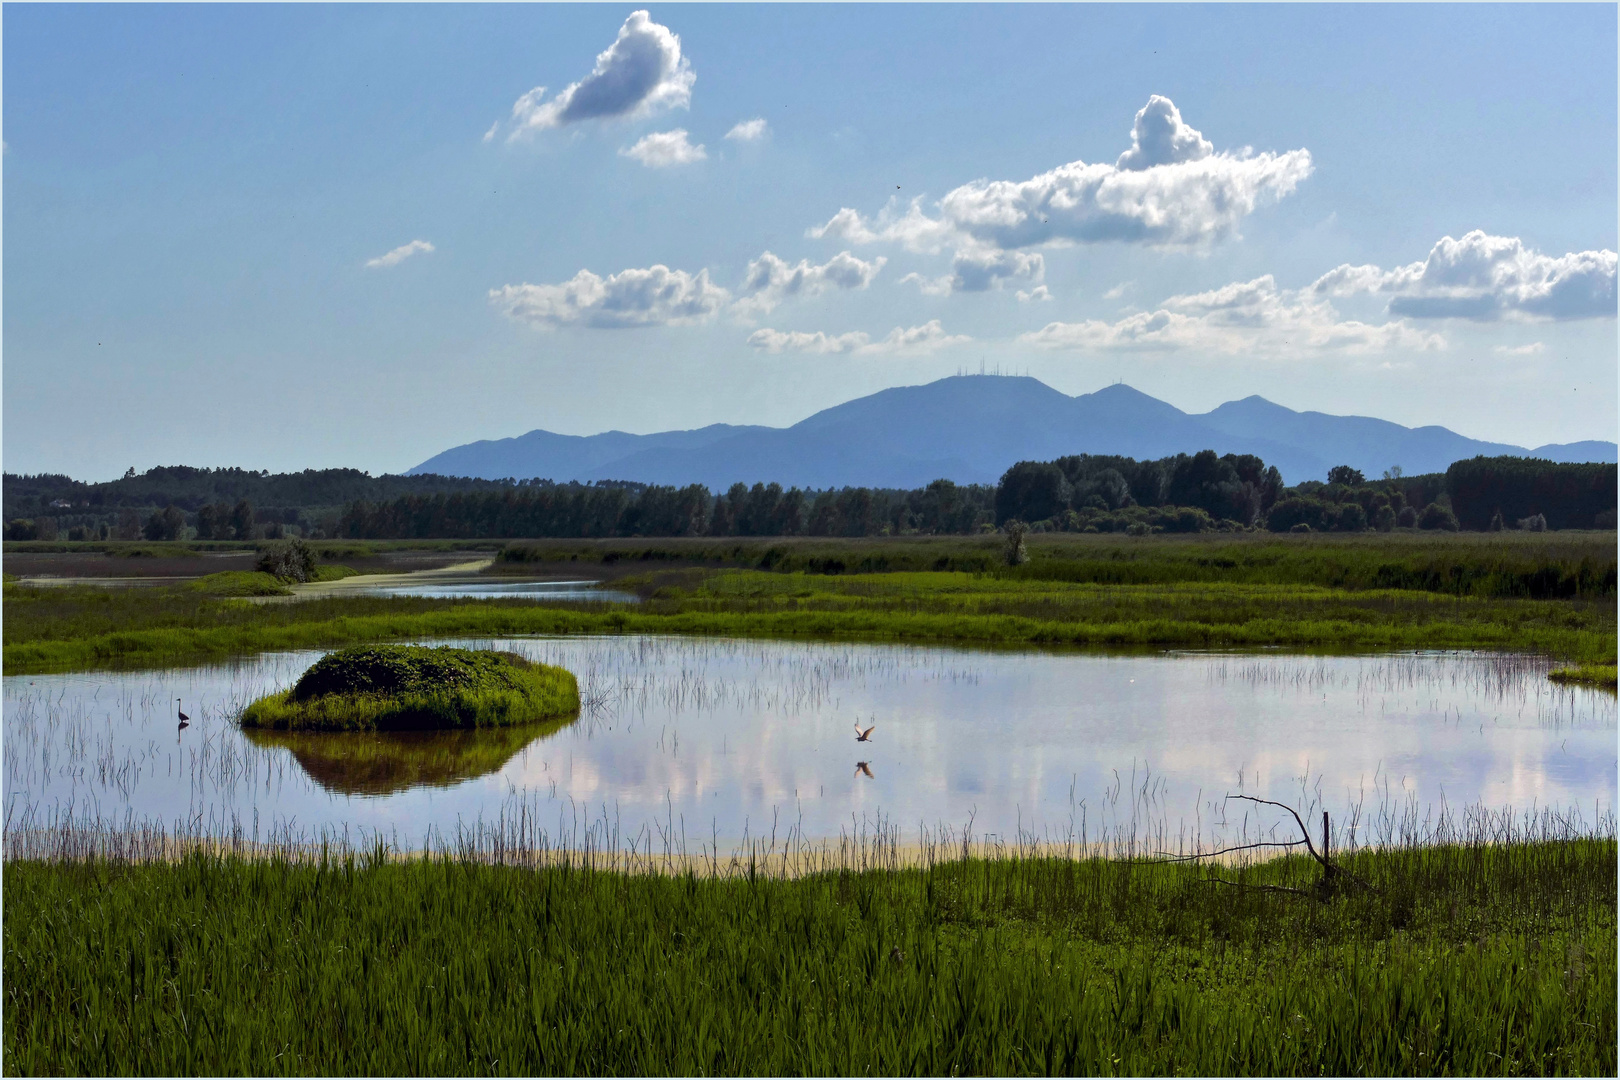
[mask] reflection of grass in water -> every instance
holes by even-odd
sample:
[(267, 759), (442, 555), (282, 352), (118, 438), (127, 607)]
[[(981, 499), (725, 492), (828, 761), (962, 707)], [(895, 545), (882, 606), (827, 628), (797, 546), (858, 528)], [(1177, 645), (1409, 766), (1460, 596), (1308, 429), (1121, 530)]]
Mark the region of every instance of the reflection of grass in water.
[(292, 732), (243, 728), (244, 737), (262, 749), (287, 749), (306, 773), (325, 790), (348, 795), (385, 795), (423, 786), (445, 787), (497, 771), (526, 746), (567, 726), (573, 717), (543, 723), (467, 730), (428, 732)]

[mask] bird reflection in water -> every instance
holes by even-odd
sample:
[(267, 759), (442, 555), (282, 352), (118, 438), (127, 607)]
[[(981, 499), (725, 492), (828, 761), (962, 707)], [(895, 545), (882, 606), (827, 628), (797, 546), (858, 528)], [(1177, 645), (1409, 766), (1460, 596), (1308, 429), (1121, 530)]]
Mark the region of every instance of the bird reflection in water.
[(864, 761), (860, 761), (856, 763), (855, 776), (864, 775), (869, 778), (875, 778), (868, 762)]

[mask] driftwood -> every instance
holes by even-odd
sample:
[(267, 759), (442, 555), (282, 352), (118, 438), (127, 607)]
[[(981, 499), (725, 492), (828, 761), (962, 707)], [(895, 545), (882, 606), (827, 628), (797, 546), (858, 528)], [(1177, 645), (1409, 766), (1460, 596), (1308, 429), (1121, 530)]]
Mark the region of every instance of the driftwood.
[(1228, 794), (1225, 798), (1242, 800), (1284, 809), (1292, 816), (1300, 828), (1302, 839), (1288, 842), (1271, 841), (1237, 845), (1215, 851), (1175, 857), (1168, 860), (1175, 862), (1193, 861), (1239, 851), (1269, 848), (1304, 846), (1322, 870), (1322, 876), (1313, 888), (1305, 889), (1273, 885), (1254, 885), (1214, 876), (1207, 880), (1233, 887), (1256, 891), (1280, 893), (1315, 899), (1327, 899), (1347, 885), (1378, 891), (1375, 887), (1332, 861), (1330, 823), (1329, 815), (1325, 810), (1322, 815), (1322, 832), (1320, 849), (1313, 843), (1308, 829), (1297, 811), (1285, 804), (1252, 796)]

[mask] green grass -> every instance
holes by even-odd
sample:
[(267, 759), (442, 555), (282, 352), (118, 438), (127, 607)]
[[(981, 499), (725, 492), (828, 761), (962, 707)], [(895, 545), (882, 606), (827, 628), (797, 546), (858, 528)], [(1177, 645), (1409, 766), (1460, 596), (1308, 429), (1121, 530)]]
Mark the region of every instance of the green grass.
[(1598, 664), (1594, 663), (1569, 666), (1556, 669), (1549, 673), (1549, 678), (1557, 682), (1587, 684), (1607, 687), (1613, 689), (1617, 687), (1617, 666), (1613, 664)]
[(1420, 591), (1215, 583), (1116, 586), (942, 572), (835, 575), (688, 569), (620, 579), (648, 596), (638, 607), (569, 606), (499, 601), (330, 598), (295, 604), (258, 606), (166, 591), (5, 587), (4, 664), (9, 673), (168, 665), (268, 650), (314, 648), (427, 637), (630, 632), (1010, 645), (1241, 647), (1268, 646), (1329, 650), (1444, 648), (1528, 651), (1580, 663), (1611, 663), (1616, 649), (1615, 605), (1608, 601), (1494, 599)]
[(184, 583), (183, 588), (214, 597), (245, 597), (289, 595), (290, 591), (284, 582), (270, 574), (259, 571), (227, 571), (207, 575)]
[[(288, 582), (262, 571), (226, 571), (207, 575), (186, 582), (180, 587), (213, 597), (228, 598), (276, 596), (290, 595)], [(320, 564), (315, 569), (310, 582), (338, 581), (356, 575), (357, 571), (345, 566), (336, 564)]]
[(535, 663), (513, 653), (440, 647), (375, 645), (344, 648), (327, 654), (310, 667), (291, 688), (256, 700), (244, 709), (239, 720), (243, 727), (291, 731), (361, 731), (469, 729), (523, 725), (577, 715), (581, 706), (575, 677), (565, 669)]
[(606, 566), (618, 570), (639, 564), (650, 570), (669, 564), (827, 574), (867, 574), (906, 571), (962, 571), (1022, 579), (1101, 584), (1223, 583), (1227, 584), (1312, 585), (1330, 588), (1418, 590), (1479, 597), (1613, 599), (1616, 595), (1616, 553), (1614, 532), (1440, 534), (1406, 531), (1393, 533), (1280, 535), (1265, 533), (1146, 536), (1039, 534), (1026, 538), (1030, 562), (1014, 569), (1005, 565), (1005, 537), (775, 538), (516, 541), (503, 550), (496, 567), (508, 571), (562, 563)]
[[(1424, 848), (1352, 856), (1348, 866), (1376, 886), (1323, 901), (1216, 884), (1209, 868), (1099, 860), (968, 860), (913, 870), (828, 873), (793, 879), (635, 875), (559, 867), (532, 870), (437, 858), (403, 863), (347, 858), (313, 864), (194, 855), (175, 865), (7, 862), (4, 877), (4, 1049), (7, 1071), (19, 1074), (764, 1074), (1613, 1075), (1616, 1065), (1616, 845), (1613, 838)], [(1221, 872), (1250, 884), (1299, 882), (1312, 872), (1298, 859)]]

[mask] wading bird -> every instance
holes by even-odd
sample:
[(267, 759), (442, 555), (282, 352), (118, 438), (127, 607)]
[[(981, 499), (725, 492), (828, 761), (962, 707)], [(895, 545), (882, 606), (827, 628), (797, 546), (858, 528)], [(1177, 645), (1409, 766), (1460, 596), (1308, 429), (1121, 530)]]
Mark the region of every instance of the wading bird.
[(854, 726), (857, 733), (857, 742), (868, 742), (875, 728), (875, 724), (863, 730), (857, 722)]
[(181, 699), (177, 698), (177, 712), (179, 721), (177, 730), (185, 728), (189, 726), (189, 716), (180, 710)]
[(856, 767), (855, 775), (864, 775), (870, 778), (875, 778), (869, 766), (869, 763), (865, 761), (858, 761)]

